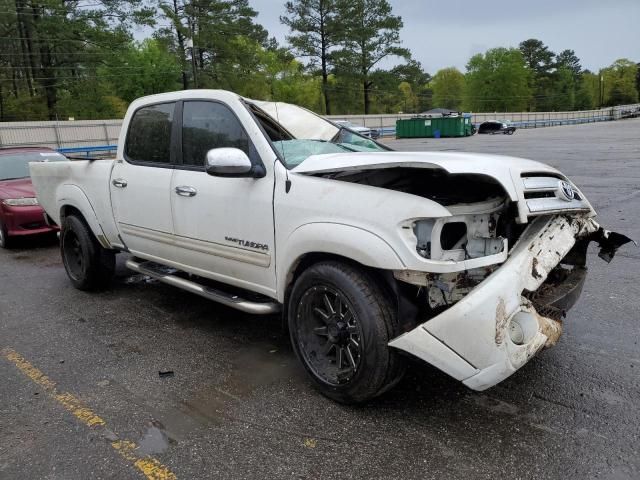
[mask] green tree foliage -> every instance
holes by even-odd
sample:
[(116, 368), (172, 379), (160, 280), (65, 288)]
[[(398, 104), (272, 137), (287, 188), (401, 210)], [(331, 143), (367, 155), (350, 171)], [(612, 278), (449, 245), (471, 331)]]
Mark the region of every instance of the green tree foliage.
[(431, 90), (429, 86), (430, 75), (424, 71), (420, 63), (410, 58), (406, 63), (398, 65), (389, 70), (376, 69), (371, 75), (372, 86), (371, 93), (371, 113), (419, 113), (431, 108)]
[[(156, 36), (170, 46), (171, 50), (177, 52), (183, 70), (190, 70), (183, 76), (183, 82), (192, 88), (209, 88), (232, 84), (237, 77), (239, 70), (255, 61), (255, 43), (267, 48), (274, 48), (274, 42), (268, 40), (268, 32), (260, 25), (253, 22), (258, 13), (250, 7), (248, 0), (201, 0), (194, 2), (183, 0), (172, 0), (171, 4), (162, 4), (162, 9), (165, 17), (170, 23), (159, 31)], [(184, 77), (190, 77), (186, 83)]]
[[(435, 106), (478, 111), (585, 109), (638, 101), (639, 65), (623, 58), (596, 74), (583, 70), (574, 50), (566, 49), (555, 55), (540, 39), (524, 40), (517, 49), (497, 48), (471, 58), (465, 75), (454, 69), (443, 69), (432, 78), (400, 43), (402, 19), (394, 14), (388, 0), (281, 0), (285, 13), (281, 21), (290, 28), (287, 45), (280, 46), (256, 20), (257, 13), (246, 0), (161, 0), (157, 5), (139, 0), (103, 0), (88, 3), (75, 0), (0, 0), (0, 120), (120, 118), (135, 97), (183, 88), (223, 88), (251, 98), (292, 102), (322, 113), (420, 113)], [(133, 39), (142, 26), (155, 27), (151, 38), (138, 42)]]
[(598, 106), (599, 98), (599, 76), (589, 72), (583, 72), (578, 83), (575, 99), (575, 103), (574, 107), (579, 110), (587, 110), (596, 108)]
[(472, 57), (467, 65), (467, 71), (465, 89), (465, 106), (472, 111), (521, 111), (526, 108), (530, 94), (529, 79), (529, 73), (522, 54), (519, 49), (496, 48), (488, 50), (485, 54), (478, 54)]
[[(407, 108), (407, 103), (406, 98), (402, 98), (402, 111), (406, 113), (419, 113), (428, 110), (432, 107), (432, 99), (433, 93), (430, 86), (431, 76), (423, 70), (422, 64), (414, 59), (409, 59), (407, 62), (396, 66), (390, 70), (391, 77), (397, 82), (406, 83), (410, 86), (413, 103), (409, 105), (412, 108)], [(391, 113), (401, 111), (397, 109), (383, 111), (383, 113)], [(400, 88), (399, 84), (396, 88)]]
[(457, 68), (449, 67), (438, 71), (434, 76), (431, 82), (431, 87), (433, 91), (433, 106), (440, 108), (445, 108), (460, 111), (462, 107), (465, 89), (465, 77)]
[(552, 77), (552, 84), (553, 88), (551, 94), (548, 98), (548, 105), (553, 108), (548, 108), (548, 110), (559, 111), (568, 111), (574, 109), (576, 82), (574, 72), (567, 67), (561, 66), (554, 73)]
[(638, 72), (638, 68), (637, 64), (627, 59), (618, 59), (612, 65), (601, 72), (603, 78), (604, 88), (603, 86), (604, 101), (605, 105), (610, 106), (638, 102), (637, 78)]
[(520, 43), (519, 48), (525, 63), (529, 71), (529, 85), (532, 95), (528, 106), (530, 110), (543, 111), (549, 109), (550, 99), (554, 94), (552, 72), (555, 66), (554, 58), (555, 54), (541, 41), (537, 39), (529, 39)]
[(578, 80), (582, 72), (582, 67), (580, 63), (580, 59), (576, 55), (574, 51), (575, 50), (567, 49), (559, 53), (556, 57), (556, 67), (568, 69), (571, 73), (574, 79), (574, 82)]
[[(371, 97), (371, 113), (379, 114), (382, 113), (418, 113), (420, 106), (419, 97), (415, 86), (404, 78), (398, 76), (391, 71), (379, 69), (371, 73), (371, 78), (373, 85), (370, 93)], [(359, 87), (356, 79), (354, 86), (355, 99), (359, 99)], [(361, 102), (358, 100), (354, 107), (362, 111)]]
[(390, 56), (409, 58), (410, 54), (408, 50), (401, 47), (400, 32), (403, 25), (401, 17), (393, 15), (391, 6), (387, 0), (350, 0), (341, 2), (341, 20), (344, 25), (340, 51), (336, 52), (339, 64), (339, 71), (346, 71), (348, 75), (358, 78), (362, 86), (364, 112), (368, 114), (371, 110), (371, 102), (370, 95), (373, 84), (371, 72), (382, 60)]
[(553, 65), (553, 61), (555, 56), (542, 41), (535, 39), (529, 39), (519, 43), (519, 48), (522, 54), (523, 59), (527, 67), (538, 75), (543, 75), (548, 74)]
[[(59, 0), (36, 1), (32, 0), (0, 0), (3, 35), (1, 40), (0, 73), (0, 112), (4, 118), (16, 115), (23, 117), (30, 114), (41, 115), (44, 103), (47, 118), (54, 119), (64, 114), (59, 108), (59, 101), (77, 90), (82, 83), (96, 81), (96, 69), (108, 58), (117, 55), (128, 46), (131, 38), (129, 28), (133, 23), (144, 24), (151, 22), (151, 11), (142, 7), (141, 0), (111, 0), (107, 2), (86, 4)], [(5, 105), (9, 107), (20, 105), (23, 109), (14, 112), (6, 110)], [(126, 75), (124, 70), (119, 74)]]
[[(177, 58), (169, 53), (159, 40), (147, 39), (140, 44), (134, 44), (119, 56), (108, 59), (103, 66), (98, 67), (97, 72), (98, 76), (107, 80), (114, 95), (128, 103), (141, 96), (180, 89), (180, 65)], [(118, 72), (126, 71), (129, 75), (118, 78)]]
[(286, 15), (280, 17), (281, 22), (289, 27), (292, 33), (286, 38), (298, 55), (308, 59), (311, 67), (319, 67), (322, 79), (325, 113), (331, 115), (331, 104), (328, 92), (328, 80), (333, 61), (332, 50), (339, 45), (342, 34), (342, 22), (339, 17), (339, 8), (336, 0), (297, 0), (285, 2)]

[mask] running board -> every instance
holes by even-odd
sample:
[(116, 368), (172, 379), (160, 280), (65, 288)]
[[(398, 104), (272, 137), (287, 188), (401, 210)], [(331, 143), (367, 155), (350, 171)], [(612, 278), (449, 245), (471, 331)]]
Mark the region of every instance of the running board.
[(280, 312), (280, 305), (275, 302), (258, 302), (247, 300), (231, 293), (224, 292), (174, 275), (178, 270), (157, 263), (145, 261), (140, 262), (129, 258), (125, 263), (126, 267), (134, 271), (151, 277), (159, 281), (179, 288), (232, 308), (245, 312), (253, 314), (274, 314)]

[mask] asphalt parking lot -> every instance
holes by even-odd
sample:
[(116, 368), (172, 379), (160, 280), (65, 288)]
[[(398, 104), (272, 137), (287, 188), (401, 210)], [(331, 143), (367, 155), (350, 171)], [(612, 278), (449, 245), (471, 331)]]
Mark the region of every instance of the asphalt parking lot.
[[(609, 266), (590, 251), (591, 271), (580, 302), (568, 315), (559, 345), (542, 353), (505, 382), (483, 393), (474, 392), (425, 364), (413, 362), (400, 386), (372, 403), (358, 408), (339, 406), (316, 393), (295, 360), (279, 318), (251, 317), (124, 270), (121, 257), (116, 281), (109, 291), (97, 294), (79, 292), (67, 281), (54, 238), (27, 242), (19, 248), (0, 253), (0, 478), (95, 479), (178, 478), (344, 478), (489, 479), (497, 478), (640, 479), (640, 249), (625, 246)], [(600, 214), (599, 221), (607, 227), (640, 240), (640, 119), (617, 122), (518, 131), (514, 136), (479, 136), (457, 139), (387, 141), (397, 150), (446, 150), (509, 154), (543, 161), (561, 169), (579, 185)]]

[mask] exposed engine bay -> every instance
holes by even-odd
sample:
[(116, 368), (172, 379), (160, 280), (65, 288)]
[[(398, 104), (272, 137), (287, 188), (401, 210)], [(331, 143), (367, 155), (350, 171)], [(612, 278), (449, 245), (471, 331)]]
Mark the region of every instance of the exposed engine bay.
[(459, 271), (443, 273), (433, 273), (410, 271), (400, 271), (393, 273), (396, 279), (419, 287), (417, 295), (425, 295), (428, 308), (435, 312), (454, 304), (463, 298), (497, 268), (507, 257), (509, 247), (515, 243), (524, 226), (516, 225), (514, 215), (510, 213), (509, 202), (501, 186), (492, 178), (479, 175), (451, 175), (436, 169), (406, 168), (391, 168), (391, 169), (325, 174), (324, 177), (399, 191), (429, 199), (447, 207), (452, 215), (448, 217), (423, 219), (412, 222), (410, 227), (416, 239), (416, 252), (425, 259), (441, 262), (457, 262), (490, 257), (489, 264), (477, 268), (465, 269), (462, 265)]
[(322, 174), (323, 177), (398, 191), (430, 199), (442, 205), (467, 204), (485, 201), (490, 198), (500, 198), (505, 196), (504, 188), (491, 177), (473, 174), (459, 174), (453, 175), (439, 169), (397, 167), (375, 170), (352, 171)]
[[(394, 272), (395, 279), (415, 287), (412, 300), (422, 311), (422, 320), (436, 315), (460, 301), (501, 266), (528, 225), (518, 223), (516, 210), (501, 186), (491, 177), (474, 174), (453, 175), (438, 169), (401, 168), (325, 173), (323, 177), (398, 191), (426, 198), (446, 207), (452, 214), (448, 217), (419, 219), (402, 228), (410, 229), (415, 237), (416, 252), (424, 259), (435, 262), (444, 262), (453, 266), (448, 272), (413, 271), (407, 270)], [(548, 274), (537, 290), (523, 292), (523, 297), (540, 315), (559, 321), (579, 298), (586, 276), (586, 249), (593, 240), (600, 244), (605, 260), (610, 261), (618, 247), (632, 240), (622, 235), (600, 230), (578, 240), (569, 252)], [(470, 260), (478, 260), (482, 265), (475, 268), (467, 268)], [(535, 257), (531, 275), (537, 277)], [(460, 268), (455, 268), (455, 263), (460, 263)]]

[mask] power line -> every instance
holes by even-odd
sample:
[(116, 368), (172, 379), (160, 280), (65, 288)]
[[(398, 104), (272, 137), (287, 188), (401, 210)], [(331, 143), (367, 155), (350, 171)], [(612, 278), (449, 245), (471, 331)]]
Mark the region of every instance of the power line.
[[(79, 42), (85, 44), (99, 45), (96, 40), (78, 39), (61, 38), (45, 37), (0, 37), (0, 40), (30, 40), (33, 42), (41, 43), (58, 42)], [(131, 40), (124, 41), (115, 43), (115, 45), (126, 45), (131, 43)], [(109, 41), (106, 38), (105, 41)]]
[[(31, 6), (15, 6), (16, 10), (25, 10), (32, 11), (33, 8), (39, 9), (43, 9), (57, 11), (66, 11), (66, 9), (62, 7), (56, 7), (40, 5), (35, 7)], [(104, 3), (94, 3), (90, 4), (81, 5), (79, 4), (74, 6), (74, 8), (87, 8), (96, 6), (100, 6), (105, 7)]]
[[(141, 72), (139, 73), (131, 73), (109, 74), (89, 76), (66, 76), (58, 77), (60, 76), (50, 77), (31, 77), (32, 80), (37, 80), (41, 81), (48, 80), (66, 80), (64, 79), (83, 80), (96, 79), (112, 77), (136, 77), (148, 75), (148, 72)], [(174, 73), (179, 74), (181, 70), (155, 70), (154, 73)], [(0, 79), (0, 82), (13, 82), (13, 79)]]
[[(47, 13), (46, 17), (56, 17), (71, 20), (75, 20), (67, 16), (78, 12), (90, 14), (89, 17), (94, 16), (97, 18), (106, 16), (111, 17), (118, 18), (129, 15), (129, 12), (115, 13), (102, 13), (108, 10), (86, 10), (74, 11), (72, 10), (63, 14)], [(267, 31), (261, 24), (254, 24), (250, 27), (241, 27), (229, 24), (216, 24), (216, 28), (226, 28), (229, 32), (250, 33), (255, 33), (261, 29)], [(167, 20), (171, 23), (155, 23), (154, 26), (162, 28), (176, 27), (176, 23), (172, 21), (171, 17), (164, 15), (151, 16), (151, 20)], [(216, 18), (208, 15), (185, 15), (178, 18), (181, 22), (183, 19), (212, 20)], [(0, 11), (0, 14), (11, 14), (16, 12), (8, 11)], [(88, 16), (78, 17), (78, 20), (86, 20)], [(26, 14), (35, 15), (39, 15), (33, 12), (26, 12)], [(186, 28), (186, 26), (178, 24)]]
[[(103, 67), (107, 68), (111, 70), (121, 70), (142, 69), (149, 66), (148, 65), (140, 66), (133, 66), (127, 65), (121, 66), (117, 65), (113, 66), (108, 65), (101, 63), (103, 64), (90, 65), (86, 67), (74, 65), (64, 66), (55, 65), (57, 66), (43, 67), (37, 66), (36, 69), (47, 70), (51, 69), (56, 70), (64, 70), (77, 69), (81, 71), (84, 68), (96, 68)], [(0, 69), (9, 70), (21, 70), (25, 68), (31, 68), (27, 65), (20, 66), (0, 66)]]
[[(456, 96), (450, 95), (439, 96), (445, 99), (462, 100), (467, 99), (482, 102), (500, 101), (518, 99), (531, 99), (538, 100), (569, 97), (572, 93), (566, 93), (562, 94), (540, 95), (516, 95), (496, 97), (495, 98), (469, 95)], [(200, 70), (200, 72), (208, 76), (218, 73), (247, 76), (255, 72), (242, 71), (244, 67), (236, 69), (230, 68), (222, 68), (215, 66), (212, 71)], [(350, 93), (363, 93), (362, 87), (338, 85), (334, 86), (330, 85), (326, 87), (328, 91), (340, 91)], [(383, 95), (398, 97), (402, 97), (402, 92), (395, 90), (387, 90), (376, 88), (370, 89), (370, 94), (378, 96)], [(144, 66), (111, 66), (103, 64), (101, 66), (109, 70), (132, 70), (144, 68)], [(66, 78), (81, 80), (91, 78), (92, 77), (82, 76), (60, 77), (35, 77), (34, 80), (58, 80)], [(131, 75), (138, 76), (147, 74), (146, 72), (137, 74), (129, 73), (106, 75), (96, 75), (95, 78), (114, 76)], [(422, 93), (412, 93), (416, 97), (432, 99), (434, 94)], [(72, 67), (51, 67), (51, 68), (63, 70), (68, 70)], [(0, 67), (6, 69), (13, 69), (20, 70), (20, 67)], [(168, 70), (169, 73), (177, 72), (177, 70)], [(163, 71), (156, 71), (153, 73), (162, 73)], [(264, 73), (259, 70), (258, 73)]]
[[(77, 56), (75, 55), (90, 56), (118, 55), (122, 55), (123, 52), (119, 51), (109, 52), (59, 52), (53, 51), (49, 53), (52, 55), (70, 55)], [(32, 53), (0, 53), (0, 57), (7, 56), (14, 57), (35, 56), (39, 56), (42, 54), (38, 52), (34, 52)]]
[[(44, 18), (56, 17), (63, 18), (67, 18), (67, 15), (78, 13), (88, 13), (97, 15), (106, 12), (106, 10), (70, 10), (63, 13), (35, 12), (31, 11), (25, 12), (20, 12), (20, 15), (25, 15), (38, 16)], [(8, 11), (0, 11), (0, 14), (16, 14), (16, 12), (10, 10)], [(127, 15), (129, 13), (124, 13), (118, 16)]]
[[(537, 99), (537, 100), (568, 97), (571, 93), (562, 94), (529, 96), (503, 96), (494, 98), (490, 98), (477, 96), (443, 96), (440, 98), (459, 100), (470, 99), (480, 102), (485, 102), (500, 101), (518, 99)], [(117, 77), (137, 77), (149, 74), (146, 72), (134, 73), (104, 74), (87, 76), (79, 72), (78, 76), (33, 77), (32, 79), (41, 81), (48, 80), (75, 80), (80, 82), (84, 80)], [(200, 73), (210, 76), (210, 74), (223, 73), (244, 76), (249, 76), (252, 72), (241, 71), (243, 69), (227, 69), (216, 67), (213, 71), (201, 70)], [(359, 87), (335, 86), (328, 86), (326, 90), (333, 91), (338, 90), (343, 92), (352, 93), (363, 93), (363, 89)], [(402, 98), (402, 92), (391, 90), (371, 89), (370, 94), (377, 96), (384, 95)], [(107, 69), (140, 69), (145, 67), (129, 66), (116, 66), (100, 65)], [(154, 73), (173, 73), (177, 74), (182, 71), (177, 69), (173, 70), (154, 70)], [(415, 97), (433, 98), (433, 95), (415, 93)], [(0, 79), (0, 81), (8, 82), (12, 82), (12, 79)], [(69, 70), (71, 67), (60, 67), (61, 70)], [(322, 91), (322, 85), (319, 90)]]

